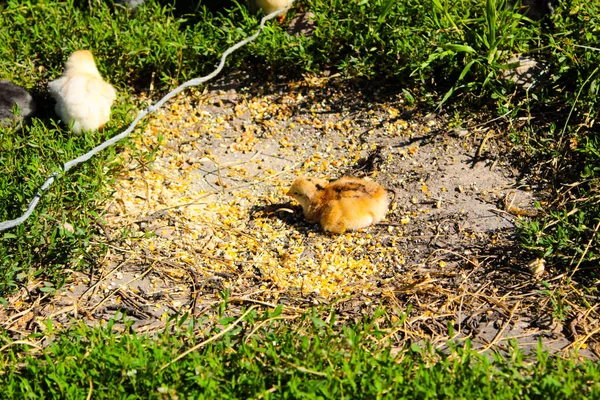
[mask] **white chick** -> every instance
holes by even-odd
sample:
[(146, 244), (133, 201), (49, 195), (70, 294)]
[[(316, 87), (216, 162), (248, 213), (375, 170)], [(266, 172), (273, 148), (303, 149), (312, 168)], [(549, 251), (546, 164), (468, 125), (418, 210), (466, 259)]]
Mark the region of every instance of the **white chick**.
[(67, 61), (65, 71), (61, 77), (49, 83), (50, 94), (56, 101), (55, 111), (64, 124), (72, 124), (72, 130), (76, 133), (101, 129), (110, 118), (111, 107), (116, 97), (116, 90), (108, 83), (103, 80), (96, 66), (92, 53), (87, 50), (80, 50), (73, 53)]

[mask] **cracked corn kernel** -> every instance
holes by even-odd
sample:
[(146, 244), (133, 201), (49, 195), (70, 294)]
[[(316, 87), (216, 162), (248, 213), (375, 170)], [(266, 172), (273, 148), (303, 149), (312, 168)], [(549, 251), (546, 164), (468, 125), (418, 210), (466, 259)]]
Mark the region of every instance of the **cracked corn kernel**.
[[(174, 100), (171, 110), (156, 114), (150, 119), (143, 136), (132, 139), (137, 143), (137, 151), (156, 151), (156, 160), (150, 168), (138, 168), (135, 154), (124, 151), (121, 158), (131, 166), (129, 176), (118, 178), (115, 184), (115, 198), (123, 204), (124, 212), (113, 217), (113, 223), (139, 220), (168, 208), (176, 207), (155, 222), (171, 235), (140, 236), (135, 238), (135, 245), (148, 250), (152, 257), (166, 258), (177, 264), (209, 276), (217, 272), (239, 271), (241, 279), (258, 277), (262, 291), (281, 290), (298, 290), (305, 294), (316, 293), (326, 298), (364, 289), (367, 294), (373, 289), (363, 282), (404, 259), (396, 246), (384, 246), (373, 230), (336, 236), (324, 236), (317, 224), (307, 230), (307, 223), (287, 224), (276, 218), (253, 213), (253, 208), (288, 201), (283, 195), (294, 176), (301, 173), (317, 176), (336, 176), (353, 162), (365, 156), (371, 146), (358, 141), (359, 130), (351, 120), (334, 123), (318, 119), (316, 113), (328, 105), (316, 107), (314, 118), (294, 118), (291, 107), (274, 103), (272, 95), (260, 95), (252, 100), (239, 93), (240, 99), (229, 116), (243, 116), (245, 121), (282, 120), (292, 119), (285, 132), (271, 132), (270, 123), (244, 124), (238, 129), (233, 126), (232, 119), (201, 110), (204, 105), (214, 106), (209, 97), (193, 99), (198, 103), (192, 118), (186, 115), (191, 108), (190, 98), (181, 97)], [(230, 166), (220, 158), (223, 151), (240, 157), (258, 143), (258, 139), (272, 135), (272, 143), (281, 156), (302, 152), (299, 166), (287, 173), (257, 158), (242, 165)], [(218, 191), (209, 197), (194, 190), (194, 181), (201, 178), (193, 171), (221, 164), (220, 179), (231, 188), (230, 196)], [(193, 140), (180, 147), (176, 145), (187, 138), (185, 137), (219, 139), (214, 148), (203, 148)], [(320, 130), (314, 141), (297, 146), (297, 135)], [(238, 187), (238, 182), (251, 183), (266, 189), (266, 195)], [(347, 135), (347, 141), (329, 140), (324, 128)], [(224, 287), (233, 287), (242, 281), (223, 282)], [(286, 102), (296, 103), (296, 96), (288, 96)], [(343, 148), (346, 156), (331, 153)], [(180, 205), (200, 202), (202, 207)], [(190, 152), (198, 152), (198, 156), (190, 157)], [(398, 125), (407, 128), (406, 121)], [(313, 143), (319, 153), (314, 153)], [(168, 275), (179, 275), (171, 271)]]

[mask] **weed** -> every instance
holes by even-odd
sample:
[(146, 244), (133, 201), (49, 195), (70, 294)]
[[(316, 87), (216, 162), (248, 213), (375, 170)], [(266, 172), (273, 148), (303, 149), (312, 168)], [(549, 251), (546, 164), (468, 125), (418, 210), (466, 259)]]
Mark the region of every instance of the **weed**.
[[(385, 335), (394, 326), (381, 326), (369, 318), (354, 324), (335, 324), (336, 316), (326, 311), (311, 311), (290, 324), (276, 318), (277, 313), (249, 311), (242, 321), (232, 317), (230, 308), (224, 307), (225, 317), (215, 324), (206, 319), (190, 320), (186, 315), (171, 319), (169, 326), (152, 337), (116, 331), (113, 320), (95, 329), (77, 323), (66, 331), (55, 331), (49, 325), (47, 333), (52, 335), (48, 346), (40, 350), (23, 342), (8, 344), (0, 357), (0, 364), (4, 372), (0, 377), (4, 398), (40, 397), (51, 398), (80, 398), (91, 395), (95, 398), (176, 398), (181, 396), (199, 398), (247, 398), (259, 396), (274, 398), (416, 398), (507, 398), (516, 397), (589, 398), (598, 394), (599, 365), (592, 362), (579, 363), (550, 356), (539, 349), (536, 355), (527, 356), (513, 347), (507, 358), (495, 353), (493, 360), (472, 350), (469, 343), (453, 345), (445, 352), (415, 345), (402, 348), (394, 355)], [(174, 362), (175, 357), (194, 347), (195, 351)], [(219, 333), (219, 338), (199, 348), (200, 341), (206, 342)]]
[(598, 92), (600, 84), (600, 50), (596, 46), (598, 36), (595, 27), (599, 26), (598, 14), (600, 6), (594, 2), (575, 1), (561, 3), (551, 18), (553, 29), (542, 37), (546, 44), (541, 53), (541, 57), (548, 64), (551, 75), (549, 81), (536, 92), (536, 96), (528, 106), (534, 113), (551, 109), (552, 117), (531, 124), (531, 138), (540, 159), (550, 159), (553, 168), (546, 170), (544, 176), (557, 184), (554, 194), (553, 206), (545, 217), (538, 221), (525, 222), (522, 231), (523, 240), (526, 247), (553, 260), (556, 266), (570, 270), (595, 268), (600, 254), (600, 240), (597, 236), (600, 207), (598, 192), (600, 157), (595, 123), (599, 111)]

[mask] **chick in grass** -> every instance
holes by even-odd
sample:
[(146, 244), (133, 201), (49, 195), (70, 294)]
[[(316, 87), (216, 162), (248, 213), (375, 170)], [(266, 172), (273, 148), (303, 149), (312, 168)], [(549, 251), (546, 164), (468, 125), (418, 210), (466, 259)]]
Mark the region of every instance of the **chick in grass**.
[(325, 231), (335, 233), (343, 233), (347, 230), (357, 230), (379, 222), (386, 216), (392, 198), (388, 195), (390, 191), (370, 180), (346, 176), (330, 183), (324, 179), (300, 177), (294, 181), (287, 195), (297, 200), (302, 207), (305, 216), (309, 222), (319, 222)]
[(56, 101), (55, 111), (62, 121), (68, 125), (72, 123), (72, 131), (76, 133), (101, 129), (110, 118), (111, 107), (116, 97), (116, 90), (108, 83), (103, 80), (96, 66), (92, 53), (87, 50), (80, 50), (75, 52), (68, 58), (63, 76), (49, 83), (50, 94)]
[[(16, 123), (30, 116), (35, 112), (36, 106), (32, 96), (23, 88), (7, 80), (0, 80), (0, 127), (7, 127), (12, 126)], [(15, 106), (17, 106), (19, 110), (19, 115), (14, 115)]]
[[(287, 6), (292, 0), (255, 0), (256, 6), (262, 10), (265, 15), (270, 14)], [(278, 17), (278, 23), (282, 23), (285, 17), (285, 13)]]

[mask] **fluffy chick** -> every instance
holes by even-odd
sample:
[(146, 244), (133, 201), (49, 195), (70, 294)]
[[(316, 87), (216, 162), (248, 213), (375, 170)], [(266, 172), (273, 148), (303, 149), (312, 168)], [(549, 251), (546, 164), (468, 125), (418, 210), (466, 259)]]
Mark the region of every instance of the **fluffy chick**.
[(110, 119), (110, 109), (116, 97), (116, 90), (108, 83), (103, 80), (96, 66), (92, 53), (87, 50), (80, 50), (73, 53), (67, 60), (65, 71), (61, 77), (49, 83), (50, 94), (56, 101), (55, 112), (66, 125), (73, 123), (72, 128), (73, 132), (78, 133), (100, 129)]
[(347, 230), (357, 230), (379, 222), (386, 216), (391, 199), (389, 198), (387, 190), (373, 181), (345, 176), (336, 181), (330, 183), (323, 179), (309, 178), (302, 177), (295, 180), (287, 194), (297, 200), (302, 207), (305, 216), (309, 222), (319, 222), (325, 231), (336, 233), (343, 233)]
[[(23, 88), (7, 80), (0, 80), (0, 126), (6, 127), (12, 125), (22, 119), (30, 116), (34, 113), (36, 108), (35, 103), (31, 95)], [(18, 106), (20, 114), (19, 116), (13, 114), (14, 105)]]
[[(256, 0), (256, 6), (260, 8), (267, 15), (272, 13), (285, 7), (289, 4), (291, 0)], [(285, 13), (278, 17), (278, 22), (281, 23), (285, 17)]]
[(312, 178), (300, 177), (295, 180), (286, 195), (292, 197), (298, 201), (302, 207), (305, 217), (311, 222), (319, 222), (318, 211), (315, 206), (319, 205), (317, 199), (321, 197), (322, 192), (329, 183), (327, 180), (318, 178)]

